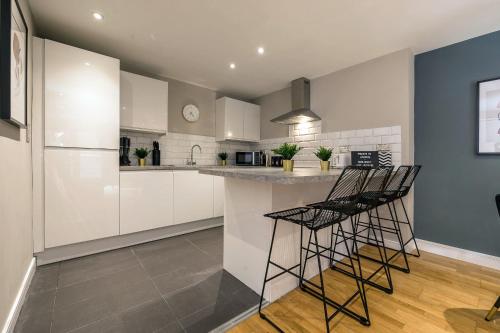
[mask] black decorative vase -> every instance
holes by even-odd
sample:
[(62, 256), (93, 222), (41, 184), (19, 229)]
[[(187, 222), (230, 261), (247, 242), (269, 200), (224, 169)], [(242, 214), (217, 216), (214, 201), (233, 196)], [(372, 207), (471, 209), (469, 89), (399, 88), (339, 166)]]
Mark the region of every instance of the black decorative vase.
[(161, 164), (161, 157), (160, 150), (153, 150), (152, 153), (152, 164), (156, 166)]

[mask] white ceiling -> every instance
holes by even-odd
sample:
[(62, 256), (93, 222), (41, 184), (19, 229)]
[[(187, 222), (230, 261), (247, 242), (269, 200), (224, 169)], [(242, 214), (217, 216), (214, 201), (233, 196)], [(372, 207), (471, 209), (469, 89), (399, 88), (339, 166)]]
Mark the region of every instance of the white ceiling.
[[(226, 93), (246, 98), (256, 97), (285, 87), (291, 80), (302, 76), (313, 78), (407, 47), (418, 53), (460, 41), (500, 29), (500, 0), (492, 0), (140, 0), (30, 0), (38, 35), (119, 58), (124, 69), (166, 76), (193, 83)], [(95, 21), (91, 14), (97, 10), (105, 16), (102, 22)], [(265, 56), (259, 56), (255, 50), (261, 45), (265, 47)], [(229, 70), (229, 62), (236, 62), (236, 69)]]

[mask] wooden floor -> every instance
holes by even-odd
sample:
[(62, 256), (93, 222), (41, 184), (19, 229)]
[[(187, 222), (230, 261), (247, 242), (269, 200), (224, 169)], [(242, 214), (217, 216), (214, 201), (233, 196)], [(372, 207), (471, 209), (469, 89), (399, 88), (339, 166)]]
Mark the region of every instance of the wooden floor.
[[(330, 323), (331, 332), (423, 332), (428, 333), (451, 332), (500, 332), (500, 312), (489, 323), (484, 320), (485, 315), (500, 293), (500, 271), (479, 266), (428, 253), (423, 252), (420, 258), (410, 257), (411, 274), (391, 270), (394, 286), (394, 292), (391, 296), (372, 287), (367, 287), (367, 294), (371, 326), (366, 327), (342, 314), (334, 318)], [(322, 302), (296, 288), (276, 302), (265, 308), (264, 312), (286, 332), (326, 332), (324, 321)], [(353, 280), (339, 273), (328, 270), (325, 275), (327, 286), (327, 295), (336, 301), (344, 300), (356, 288)], [(256, 314), (231, 329), (230, 333), (257, 332), (277, 332)], [(350, 308), (360, 313), (362, 307), (359, 296)], [(375, 267), (363, 259), (363, 266), (369, 271)], [(386, 282), (385, 276), (378, 275), (376, 281), (382, 283)], [(375, 254), (371, 249), (366, 253)], [(329, 315), (334, 310), (329, 307)], [(401, 257), (396, 262), (401, 264)], [(313, 280), (318, 283), (317, 277)]]

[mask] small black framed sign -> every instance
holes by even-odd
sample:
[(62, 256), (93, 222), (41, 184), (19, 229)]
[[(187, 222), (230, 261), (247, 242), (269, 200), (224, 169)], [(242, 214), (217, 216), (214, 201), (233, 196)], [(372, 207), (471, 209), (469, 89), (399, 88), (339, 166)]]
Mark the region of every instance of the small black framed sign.
[(0, 118), (9, 122), (19, 127), (25, 127), (27, 123), (27, 80), (28, 58), (28, 28), (18, 0), (2, 0), (0, 7), (0, 80), (1, 84), (0, 95)]
[(478, 114), (477, 153), (480, 154), (500, 155), (500, 78), (496, 78), (477, 82)]
[(352, 151), (351, 154), (351, 164), (354, 166), (364, 166), (372, 168), (375, 168), (379, 166), (379, 155), (378, 151)]

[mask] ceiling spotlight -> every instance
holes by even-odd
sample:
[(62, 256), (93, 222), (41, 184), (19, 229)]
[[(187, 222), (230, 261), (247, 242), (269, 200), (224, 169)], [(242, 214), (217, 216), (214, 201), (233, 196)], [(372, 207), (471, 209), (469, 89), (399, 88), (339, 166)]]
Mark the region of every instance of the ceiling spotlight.
[(103, 19), (103, 15), (98, 12), (95, 12), (91, 15), (93, 15), (94, 19), (99, 20), (99, 21)]
[(235, 69), (236, 66), (235, 63), (230, 63), (229, 67), (232, 69)]
[(264, 54), (264, 50), (265, 51), (263, 47), (258, 47), (257, 51), (260, 55)]

